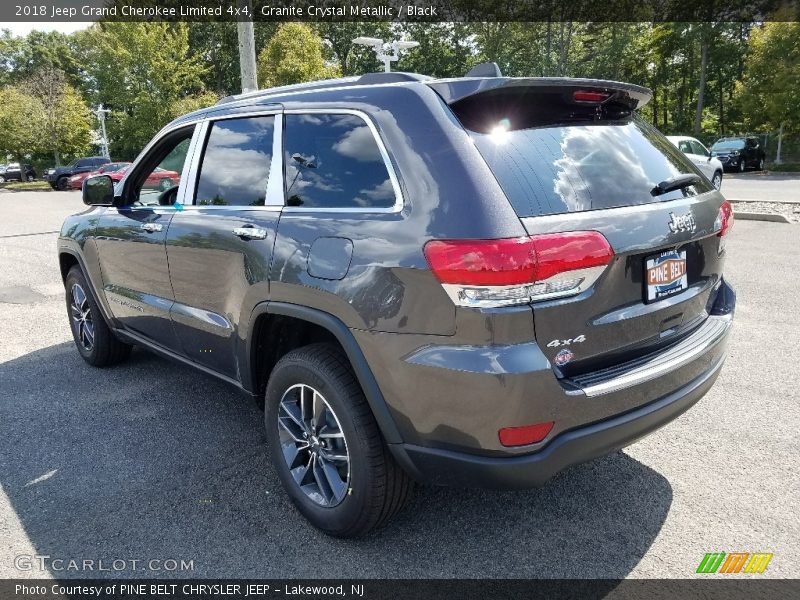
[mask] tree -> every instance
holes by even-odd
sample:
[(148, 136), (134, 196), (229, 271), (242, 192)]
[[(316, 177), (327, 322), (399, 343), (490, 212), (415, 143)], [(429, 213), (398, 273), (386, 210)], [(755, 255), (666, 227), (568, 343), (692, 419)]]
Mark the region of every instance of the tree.
[(382, 70), (382, 64), (378, 62), (375, 54), (372, 49), (362, 45), (354, 44), (352, 40), (360, 36), (374, 37), (388, 41), (394, 39), (391, 24), (387, 22), (320, 22), (315, 25), (315, 29), (324, 41), (323, 56), (339, 64), (343, 75), (347, 76), (363, 74)]
[(204, 87), (201, 79), (206, 70), (200, 59), (189, 50), (187, 25), (183, 23), (149, 22), (102, 22), (92, 26), (89, 30), (79, 32), (84, 62), (91, 89), (90, 93), (93, 103), (101, 103), (112, 110), (107, 122), (112, 155), (118, 159), (131, 159), (138, 153), (157, 131), (175, 117), (175, 104), (183, 99), (204, 92)]
[(40, 102), (17, 87), (9, 87), (0, 89), (0, 147), (0, 159), (4, 159), (9, 155), (22, 164), (26, 156), (30, 155), (40, 150), (42, 145), (41, 133), (44, 123), (44, 111)]
[(783, 125), (785, 132), (791, 133), (800, 131), (800, 22), (786, 22), (774, 21), (765, 23), (760, 27), (754, 29), (749, 40), (750, 53), (746, 60), (742, 80), (736, 89), (737, 98), (745, 117), (746, 125), (753, 129), (763, 127), (778, 129)]
[(322, 40), (311, 28), (302, 23), (282, 23), (273, 37), (258, 56), (257, 69), (259, 86), (265, 88), (311, 81), (340, 76), (339, 66), (326, 66), (322, 52)]
[(43, 117), (42, 130), (38, 133), (41, 137), (41, 150), (52, 153), (56, 165), (60, 164), (61, 155), (82, 155), (90, 146), (92, 123), (89, 108), (74, 88), (65, 82), (64, 75), (61, 71), (51, 66), (42, 66), (25, 80), (24, 88), (27, 94), (38, 100), (42, 107)]

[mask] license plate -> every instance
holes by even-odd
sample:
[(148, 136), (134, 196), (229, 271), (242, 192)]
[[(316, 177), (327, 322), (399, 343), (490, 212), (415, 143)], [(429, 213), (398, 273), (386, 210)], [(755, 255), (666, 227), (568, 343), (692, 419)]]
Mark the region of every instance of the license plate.
[(687, 289), (688, 285), (686, 251), (669, 251), (646, 259), (644, 280), (645, 284), (645, 298), (648, 303), (679, 293)]

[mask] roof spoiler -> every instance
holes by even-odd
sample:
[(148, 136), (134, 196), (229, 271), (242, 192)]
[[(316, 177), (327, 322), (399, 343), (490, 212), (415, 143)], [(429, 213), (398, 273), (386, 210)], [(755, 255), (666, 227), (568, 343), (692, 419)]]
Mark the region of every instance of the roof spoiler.
[(502, 77), (501, 70), (496, 62), (489, 62), (483, 63), (474, 66), (464, 77)]
[(453, 104), (468, 97), (492, 91), (508, 90), (513, 92), (513, 88), (535, 88), (572, 89), (584, 91), (594, 91), (610, 93), (619, 99), (624, 99), (631, 109), (642, 108), (652, 98), (652, 91), (647, 88), (632, 84), (606, 80), (575, 78), (509, 78), (484, 76), (483, 78), (461, 78), (432, 81), (428, 83), (444, 100), (448, 105)]

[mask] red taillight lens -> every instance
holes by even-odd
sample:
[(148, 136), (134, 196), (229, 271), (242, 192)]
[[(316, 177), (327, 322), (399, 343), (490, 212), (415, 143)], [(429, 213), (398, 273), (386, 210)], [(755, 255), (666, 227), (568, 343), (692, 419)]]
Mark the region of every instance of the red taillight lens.
[(554, 425), (554, 421), (518, 427), (509, 427), (500, 429), (498, 433), (500, 442), (503, 446), (518, 446), (532, 444), (542, 441), (550, 432)]
[(540, 281), (568, 271), (607, 265), (613, 257), (613, 252), (606, 238), (598, 232), (573, 232), (539, 235), (531, 238), (535, 248), (537, 264), (536, 279)]
[(734, 222), (734, 217), (732, 205), (729, 201), (725, 200), (720, 207), (719, 212), (718, 219), (720, 226), (717, 236), (721, 237), (727, 234), (733, 226)]
[(597, 232), (581, 231), (492, 240), (434, 240), (427, 243), (424, 252), (431, 269), (456, 305), (472, 307), (494, 307), (523, 304), (532, 301), (574, 295), (586, 289), (596, 280), (613, 257), (613, 251), (604, 236)]
[(535, 247), (529, 237), (492, 240), (437, 240), (428, 242), (424, 249), (427, 260), (437, 278), (443, 283), (451, 283), (486, 286), (523, 284), (534, 281), (536, 265)]
[(574, 91), (573, 96), (574, 101), (581, 102), (601, 102), (607, 99), (611, 95), (605, 92), (591, 91), (586, 91), (582, 90), (580, 91)]
[(526, 284), (544, 280), (568, 271), (606, 265), (613, 257), (613, 251), (604, 236), (597, 232), (567, 232), (526, 237), (491, 240), (436, 240), (426, 243), (424, 253), (432, 270), (441, 283), (486, 286)]

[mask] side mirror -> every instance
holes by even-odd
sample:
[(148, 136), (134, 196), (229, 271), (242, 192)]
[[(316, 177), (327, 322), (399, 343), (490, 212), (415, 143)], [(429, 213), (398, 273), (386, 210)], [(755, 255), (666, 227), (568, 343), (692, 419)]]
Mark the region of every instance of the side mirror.
[(82, 188), (82, 195), (83, 203), (90, 206), (103, 205), (112, 205), (114, 196), (114, 183), (110, 176), (106, 175), (99, 175), (85, 179)]

